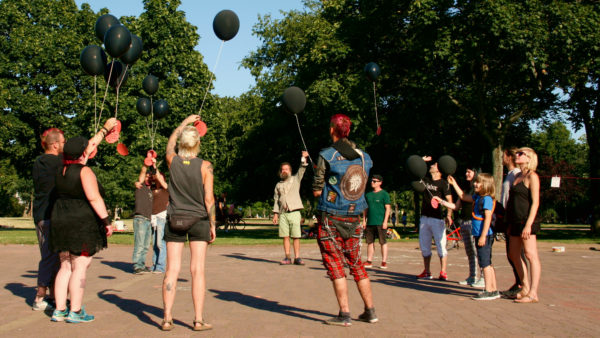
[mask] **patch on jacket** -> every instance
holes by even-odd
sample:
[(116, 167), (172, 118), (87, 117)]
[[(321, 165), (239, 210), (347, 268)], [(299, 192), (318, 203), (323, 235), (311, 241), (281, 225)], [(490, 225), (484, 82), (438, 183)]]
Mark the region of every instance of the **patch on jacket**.
[(349, 166), (341, 181), (341, 191), (342, 195), (346, 200), (353, 201), (358, 200), (364, 193), (366, 186), (367, 177), (366, 173), (361, 165), (354, 164)]

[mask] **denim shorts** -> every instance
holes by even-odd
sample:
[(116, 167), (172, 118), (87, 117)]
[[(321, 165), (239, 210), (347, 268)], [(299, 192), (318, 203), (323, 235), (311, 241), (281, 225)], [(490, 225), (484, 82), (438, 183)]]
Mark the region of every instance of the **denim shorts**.
[(476, 245), (478, 262), (479, 262), (480, 268), (484, 268), (491, 265), (492, 250), (492, 246), (494, 241), (494, 235), (486, 235), (486, 241), (485, 245), (481, 247), (477, 244), (480, 237), (475, 237), (474, 240)]

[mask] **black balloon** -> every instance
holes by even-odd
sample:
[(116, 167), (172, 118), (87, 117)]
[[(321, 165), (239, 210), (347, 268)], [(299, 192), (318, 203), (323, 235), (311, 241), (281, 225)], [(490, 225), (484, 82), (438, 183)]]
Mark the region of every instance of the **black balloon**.
[(144, 79), (142, 83), (142, 86), (144, 90), (148, 95), (152, 95), (156, 93), (158, 90), (159, 86), (157, 77), (153, 75), (147, 75)]
[(156, 119), (160, 119), (165, 117), (168, 113), (169, 112), (169, 108), (168, 104), (166, 100), (159, 100), (153, 103), (153, 110), (154, 116)]
[(115, 58), (119, 58), (129, 50), (131, 43), (131, 34), (129, 30), (125, 27), (121, 25), (111, 27), (106, 33), (104, 40), (105, 47), (108, 54)]
[(380, 70), (379, 66), (375, 63), (371, 62), (366, 65), (364, 70), (367, 77), (370, 81), (375, 82), (380, 74)]
[(80, 56), (80, 63), (85, 72), (91, 75), (103, 75), (106, 64), (107, 58), (104, 52), (101, 47), (94, 45), (89, 46), (85, 47)]
[(151, 100), (147, 98), (139, 98), (137, 101), (136, 106), (138, 113), (143, 116), (148, 116), (150, 115), (152, 111)]
[(440, 157), (437, 162), (438, 164), (438, 168), (442, 174), (448, 175), (452, 175), (456, 172), (457, 164), (455, 160), (452, 156), (448, 155), (443, 155), (445, 156)]
[(229, 10), (221, 10), (215, 17), (213, 21), (213, 29), (218, 38), (222, 40), (227, 41), (235, 37), (238, 32), (239, 28), (239, 18), (233, 11)]
[(94, 27), (96, 36), (99, 38), (98, 39), (104, 42), (105, 35), (108, 30), (112, 27), (115, 26), (120, 25), (120, 23), (117, 18), (110, 14), (107, 14), (100, 16), (97, 20)]
[[(109, 85), (113, 87), (122, 86), (126, 81), (129, 75), (125, 71), (125, 66), (121, 62), (117, 61), (113, 61), (106, 66), (104, 72), (104, 77), (106, 81)], [(110, 79), (108, 78), (110, 73)], [(112, 72), (110, 71), (112, 67)]]
[(288, 87), (284, 92), (282, 96), (283, 105), (289, 112), (293, 114), (297, 114), (301, 113), (304, 109), (306, 104), (306, 97), (304, 91), (296, 86)]
[(127, 52), (120, 57), (120, 59), (123, 63), (131, 65), (136, 62), (139, 58), (142, 52), (143, 48), (142, 40), (136, 34), (131, 34), (131, 42), (130, 47)]
[(420, 179), (421, 179), (426, 176), (427, 170), (427, 166), (424, 160), (420, 156), (416, 155), (411, 155), (407, 160), (406, 164), (407, 170), (408, 168), (409, 173)]
[(415, 191), (420, 192), (421, 192), (425, 191), (426, 188), (423, 182), (421, 181), (413, 181), (412, 180), (411, 185)]

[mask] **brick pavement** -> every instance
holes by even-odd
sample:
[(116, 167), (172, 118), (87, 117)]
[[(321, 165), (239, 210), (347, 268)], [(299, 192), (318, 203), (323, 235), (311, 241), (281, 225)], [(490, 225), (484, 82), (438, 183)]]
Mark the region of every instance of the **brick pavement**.
[[(76, 337), (85, 336), (139, 337), (188, 336), (195, 334), (242, 337), (257, 336), (300, 336), (304, 337), (339, 336), (600, 336), (600, 292), (598, 287), (600, 278), (600, 252), (588, 250), (591, 245), (567, 244), (565, 253), (551, 253), (552, 243), (540, 243), (540, 253), (543, 271), (539, 304), (515, 304), (508, 300), (474, 301), (469, 298), (477, 289), (460, 286), (456, 282), (466, 276), (468, 268), (463, 249), (449, 251), (449, 281), (418, 281), (413, 277), (423, 269), (417, 242), (389, 244), (389, 270), (370, 269), (375, 303), (380, 322), (375, 324), (356, 322), (349, 328), (325, 326), (321, 321), (337, 313), (337, 306), (330, 283), (320, 262), (320, 256), (315, 242), (301, 245), (307, 266), (281, 266), (277, 263), (282, 257), (282, 248), (278, 246), (211, 246), (207, 262), (207, 293), (205, 318), (216, 327), (210, 332), (194, 333), (191, 329), (193, 311), (190, 288), (189, 254), (186, 250), (174, 309), (175, 329), (167, 333), (157, 329), (162, 317), (161, 275), (131, 275), (131, 246), (113, 246), (97, 255), (90, 266), (84, 303), (88, 311), (96, 316), (95, 322), (84, 324), (51, 323), (48, 314), (31, 311), (30, 306), (34, 293), (38, 254), (37, 246), (25, 245), (0, 246), (0, 300), (0, 336)], [(493, 261), (497, 269), (498, 285), (509, 287), (511, 276), (510, 268), (506, 261), (502, 243), (495, 245)], [(353, 281), (349, 280), (351, 308), (354, 319), (362, 311), (362, 303)], [(437, 273), (440, 264), (435, 259), (432, 263), (433, 272)]]

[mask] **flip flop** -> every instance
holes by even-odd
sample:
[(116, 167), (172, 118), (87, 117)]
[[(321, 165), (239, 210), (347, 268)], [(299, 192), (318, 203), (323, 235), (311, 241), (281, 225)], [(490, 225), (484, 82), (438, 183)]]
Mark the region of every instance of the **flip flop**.
[(523, 296), (523, 297), (519, 299), (516, 299), (512, 302), (517, 303), (537, 303), (540, 301), (536, 298), (532, 298), (531, 296), (527, 295), (528, 296)]
[(198, 132), (200, 137), (203, 137), (207, 132), (207, 128), (206, 124), (202, 121), (195, 121), (194, 123), (194, 127), (196, 128)]
[(161, 325), (161, 330), (164, 331), (168, 331), (172, 330), (174, 326), (173, 325), (173, 321), (172, 319), (167, 321), (163, 320), (163, 321)]
[(116, 148), (118, 153), (123, 156), (127, 156), (129, 153), (128, 149), (126, 145), (122, 143), (118, 143)]
[(118, 141), (121, 129), (121, 122), (117, 120), (116, 124), (109, 132), (105, 137), (106, 142), (109, 143), (114, 143)]
[(152, 149), (147, 152), (147, 157), (157, 158), (157, 154), (155, 150)]
[[(212, 325), (201, 321), (194, 320), (193, 323), (193, 330), (196, 331), (201, 331), (210, 330), (212, 329)], [(200, 326), (197, 326), (197, 324), (200, 324)]]

